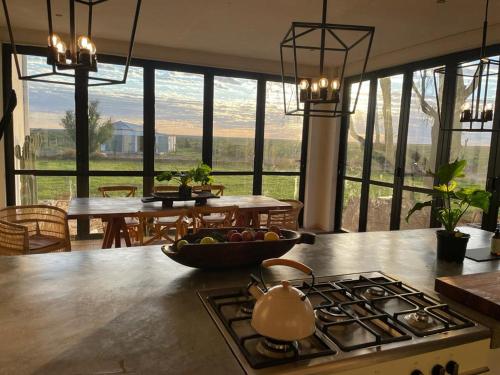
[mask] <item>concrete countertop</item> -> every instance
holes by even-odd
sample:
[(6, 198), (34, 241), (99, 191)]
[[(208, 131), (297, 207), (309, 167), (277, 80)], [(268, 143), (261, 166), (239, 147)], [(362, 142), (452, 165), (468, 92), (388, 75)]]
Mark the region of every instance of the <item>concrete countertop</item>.
[[(126, 373), (147, 374), (168, 373), (183, 374), (206, 373), (235, 374), (243, 372), (215, 325), (204, 308), (196, 293), (200, 289), (246, 285), (249, 273), (256, 267), (223, 271), (201, 271), (179, 265), (162, 254), (158, 245), (140, 248), (101, 250), (0, 258), (0, 374), (109, 374)], [(432, 292), (435, 278), (441, 276), (486, 272), (500, 269), (500, 261), (478, 263), (467, 259), (460, 265), (437, 262), (435, 258), (435, 229), (420, 230), (322, 235), (317, 237), (316, 245), (298, 245), (285, 256), (312, 266), (317, 276), (322, 276), (379, 270), (401, 279), (426, 292)], [(488, 246), (491, 233), (471, 228), (463, 229), (471, 235), (470, 248)], [(276, 266), (267, 276), (271, 280), (303, 277), (298, 271)]]

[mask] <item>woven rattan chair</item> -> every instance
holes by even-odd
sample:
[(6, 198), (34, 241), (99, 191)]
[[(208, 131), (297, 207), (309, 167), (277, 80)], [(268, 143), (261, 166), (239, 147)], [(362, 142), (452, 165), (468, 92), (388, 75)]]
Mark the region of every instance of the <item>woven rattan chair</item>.
[(29, 253), (29, 243), (28, 232), (27, 228), (21, 225), (10, 223), (6, 221), (0, 220), (0, 255), (21, 255)]
[(192, 211), (193, 227), (194, 232), (201, 228), (217, 228), (228, 227), (233, 226), (236, 216), (238, 210), (238, 206), (225, 206), (219, 207), (199, 206), (195, 206)]
[(218, 196), (223, 196), (225, 187), (224, 185), (220, 185), (208, 184), (209, 185), (205, 185), (193, 186), (193, 192), (196, 192), (209, 191)]
[[(133, 185), (112, 185), (108, 186), (102, 186), (98, 187), (98, 191), (100, 192), (102, 196), (106, 198), (117, 197), (135, 197), (137, 191), (137, 187)], [(139, 242), (143, 241), (140, 238), (142, 231), (141, 224), (139, 218), (133, 217), (125, 217), (125, 221), (129, 235), (133, 239)], [(105, 225), (107, 225), (105, 220), (103, 220), (103, 232), (105, 232)]]
[[(11, 206), (0, 210), (0, 219), (3, 223), (0, 241), (0, 253), (4, 254), (9, 252), (9, 250), (3, 250), (4, 247), (13, 249), (18, 254), (29, 254), (53, 252), (66, 251), (71, 251), (71, 246), (67, 216), (65, 211), (57, 207), (45, 205), (32, 205), (30, 206)], [(25, 227), (25, 238), (21, 239), (21, 227)], [(18, 240), (17, 245), (9, 245), (14, 239)], [(24, 249), (23, 252), (19, 252), (21, 242)], [(15, 224), (9, 226), (4, 223)]]
[(266, 224), (268, 228), (271, 226), (277, 226), (281, 228), (293, 230), (299, 230), (299, 223), (298, 221), (300, 213), (303, 207), (303, 203), (297, 200), (280, 200), (280, 201), (288, 203), (293, 207), (289, 209), (271, 210), (267, 214)]

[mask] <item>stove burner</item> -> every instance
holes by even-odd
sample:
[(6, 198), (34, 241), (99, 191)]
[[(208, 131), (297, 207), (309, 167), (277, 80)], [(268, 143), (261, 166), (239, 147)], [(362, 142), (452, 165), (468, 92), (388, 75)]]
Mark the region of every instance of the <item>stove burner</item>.
[(328, 323), (333, 322), (335, 322), (348, 319), (349, 318), (347, 314), (341, 310), (339, 306), (335, 305), (334, 306), (322, 308), (318, 310), (314, 311), (317, 318), (323, 321)]
[(288, 342), (290, 341), (281, 341), (265, 337), (260, 341), (259, 341), (256, 347), (257, 351), (262, 355), (270, 358), (277, 359), (281, 359), (292, 358), (298, 354), (298, 342), (296, 341)]
[(244, 303), (243, 303), (240, 308), (241, 312), (251, 315), (253, 312), (253, 310), (255, 303), (254, 301), (249, 301)]
[(369, 287), (361, 292), (361, 297), (362, 297), (368, 300), (372, 299), (377, 298), (383, 297), (387, 295), (387, 293), (382, 287), (376, 286), (371, 286), (373, 287)]
[(404, 314), (403, 319), (412, 327), (419, 330), (426, 330), (433, 327), (438, 325), (438, 323), (435, 318), (434, 318), (425, 310), (422, 309), (405, 315)]

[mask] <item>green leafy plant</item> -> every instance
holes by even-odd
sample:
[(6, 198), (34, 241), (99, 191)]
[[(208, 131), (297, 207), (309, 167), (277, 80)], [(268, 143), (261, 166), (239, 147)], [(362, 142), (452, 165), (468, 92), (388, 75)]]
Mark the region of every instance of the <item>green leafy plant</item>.
[(427, 207), (432, 207), (436, 215), (437, 220), (442, 224), (447, 232), (456, 236), (462, 235), (456, 228), (457, 224), (470, 207), (475, 207), (480, 209), (484, 212), (489, 211), (489, 206), (491, 193), (476, 187), (458, 187), (457, 178), (462, 178), (465, 176), (464, 171), (467, 164), (466, 160), (458, 160), (441, 166), (436, 173), (428, 172), (433, 176), (437, 178), (439, 185), (433, 187), (433, 192), (428, 195), (434, 199), (435, 203), (433, 207), (433, 199), (425, 202), (418, 202), (409, 211), (406, 220), (408, 222), (411, 215), (415, 212)]
[(188, 186), (192, 181), (200, 183), (204, 185), (209, 184), (212, 180), (210, 175), (212, 171), (211, 167), (204, 163), (200, 163), (195, 167), (186, 171), (166, 171), (161, 173), (156, 177), (157, 181), (177, 181), (180, 185), (184, 186)]

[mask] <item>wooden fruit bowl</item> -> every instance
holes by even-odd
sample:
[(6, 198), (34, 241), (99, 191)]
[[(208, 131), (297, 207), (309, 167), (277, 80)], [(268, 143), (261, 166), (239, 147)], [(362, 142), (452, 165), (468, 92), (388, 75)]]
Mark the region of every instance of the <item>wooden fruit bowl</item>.
[[(281, 239), (273, 241), (253, 241), (231, 242), (224, 242), (209, 244), (190, 243), (182, 246), (180, 250), (176, 250), (176, 243), (162, 246), (163, 253), (173, 260), (186, 266), (206, 269), (225, 268), (260, 264), (265, 259), (281, 257), (289, 251), (294, 245), (299, 243), (314, 244), (315, 240), (315, 235), (310, 233), (300, 233), (296, 231), (281, 229)], [(209, 229), (201, 229), (195, 234), (183, 237), (190, 242), (210, 235), (216, 233), (223, 236), (229, 231), (235, 229), (241, 231), (245, 228), (233, 228)]]

